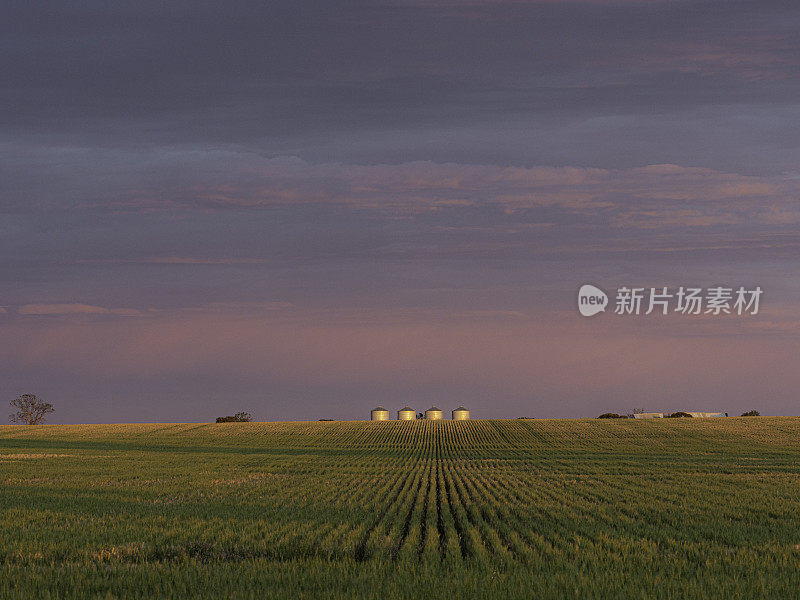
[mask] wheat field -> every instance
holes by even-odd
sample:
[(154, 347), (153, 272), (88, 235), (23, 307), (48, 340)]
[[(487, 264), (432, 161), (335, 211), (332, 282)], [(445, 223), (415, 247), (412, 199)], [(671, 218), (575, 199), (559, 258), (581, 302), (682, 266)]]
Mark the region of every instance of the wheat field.
[(800, 597), (800, 418), (757, 418), (638, 420), (491, 420), (423, 422), (336, 422), (0, 426), (0, 598), (781, 598)]

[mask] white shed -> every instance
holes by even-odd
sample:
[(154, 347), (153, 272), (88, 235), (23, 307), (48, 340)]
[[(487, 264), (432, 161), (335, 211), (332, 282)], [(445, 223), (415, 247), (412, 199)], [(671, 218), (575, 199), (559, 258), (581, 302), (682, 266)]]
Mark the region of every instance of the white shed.
[(688, 412), (692, 417), (699, 418), (725, 417), (729, 415), (725, 412)]

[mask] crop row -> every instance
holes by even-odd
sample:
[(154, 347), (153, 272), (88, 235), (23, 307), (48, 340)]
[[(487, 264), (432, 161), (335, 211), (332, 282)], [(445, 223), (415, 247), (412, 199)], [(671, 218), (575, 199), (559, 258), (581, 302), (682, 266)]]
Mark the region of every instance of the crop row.
[(746, 565), (789, 560), (800, 541), (800, 525), (796, 516), (797, 450), (783, 440), (798, 433), (798, 421), (732, 419), (689, 424), (579, 421), (483, 421), (104, 426), (92, 433), (88, 427), (0, 428), (2, 472), (0, 559), (12, 565), (64, 560), (78, 563), (201, 560), (291, 559), (445, 565), (480, 564), (500, 569), (511, 564), (545, 565), (602, 556), (621, 561), (634, 554), (639, 562), (737, 560)]

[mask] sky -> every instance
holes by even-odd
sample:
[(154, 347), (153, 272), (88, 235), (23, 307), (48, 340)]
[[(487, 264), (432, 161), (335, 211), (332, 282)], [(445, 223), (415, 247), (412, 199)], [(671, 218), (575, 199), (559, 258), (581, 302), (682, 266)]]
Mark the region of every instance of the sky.
[[(390, 409), (468, 406), (476, 418), (589, 417), (604, 412), (687, 410), (799, 415), (800, 281), (800, 3), (774, 0), (410, 0), (354, 2), (30, 2), (7, 0), (0, 13), (0, 401), (33, 392), (56, 407), (48, 422), (201, 422), (246, 410), (257, 420), (363, 419), (376, 404)], [(761, 287), (759, 314), (614, 314), (615, 291), (621, 287)], [(596, 284), (610, 295), (609, 310), (588, 319), (577, 312), (577, 290), (584, 283)]]

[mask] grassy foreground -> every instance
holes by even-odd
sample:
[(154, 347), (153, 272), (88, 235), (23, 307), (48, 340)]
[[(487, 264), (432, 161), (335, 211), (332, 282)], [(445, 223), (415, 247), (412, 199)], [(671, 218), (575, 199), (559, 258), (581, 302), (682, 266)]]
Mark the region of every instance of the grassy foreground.
[(0, 426), (0, 598), (573, 598), (800, 598), (800, 418), (732, 418), (650, 420), (523, 420), (509, 421), (258, 423), (47, 426)]

